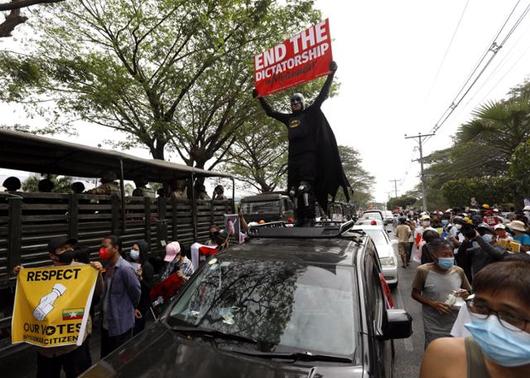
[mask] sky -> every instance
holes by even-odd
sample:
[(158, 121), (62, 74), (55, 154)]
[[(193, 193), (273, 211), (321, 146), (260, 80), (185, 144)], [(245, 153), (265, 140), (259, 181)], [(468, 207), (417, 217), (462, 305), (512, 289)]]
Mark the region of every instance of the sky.
[[(398, 196), (418, 185), (419, 163), (411, 161), (418, 158), (415, 141), (404, 139), (404, 134), (428, 133), (451, 102), (481, 56), (486, 51), (497, 32), (517, 1), (499, 0), (401, 0), (403, 1), (317, 0), (315, 5), (330, 22), (333, 56), (339, 67), (336, 76), (341, 85), (338, 95), (327, 100), (322, 108), (332, 127), (340, 144), (353, 146), (361, 153), (364, 168), (377, 179), (372, 191), (375, 199), (381, 203), (394, 194), (394, 179), (398, 180)], [(509, 89), (530, 77), (530, 14), (523, 21), (498, 54), (484, 74), (448, 121), (424, 147), (424, 154), (450, 146), (452, 136), (460, 124), (470, 119), (472, 111), (485, 102), (504, 98)], [(95, 126), (82, 125), (77, 137), (55, 136), (59, 138), (96, 146), (106, 140), (122, 136), (102, 127), (95, 133)], [(28, 120), (20, 109), (15, 106), (0, 103), (1, 123), (35, 124), (36, 120)], [(0, 49), (16, 47), (17, 41), (0, 41)], [(521, 0), (513, 19), (520, 14), (530, 1)], [(138, 149), (128, 152), (148, 157), (147, 151)], [(449, 42), (463, 13), (461, 22), (448, 51)], [(289, 36), (278, 36), (279, 42)]]

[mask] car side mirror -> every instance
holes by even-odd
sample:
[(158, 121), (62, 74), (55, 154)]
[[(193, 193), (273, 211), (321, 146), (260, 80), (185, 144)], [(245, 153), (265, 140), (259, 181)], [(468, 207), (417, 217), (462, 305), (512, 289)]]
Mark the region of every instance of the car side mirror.
[(386, 312), (386, 321), (383, 326), (383, 337), (385, 340), (396, 339), (401, 339), (410, 337), (412, 334), (412, 318), (410, 314), (406, 311), (402, 309), (387, 309)]

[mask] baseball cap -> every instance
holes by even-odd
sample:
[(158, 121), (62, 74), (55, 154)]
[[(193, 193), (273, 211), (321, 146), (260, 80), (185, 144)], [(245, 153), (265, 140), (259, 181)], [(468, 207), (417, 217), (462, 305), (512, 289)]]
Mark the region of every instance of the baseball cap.
[(507, 228), (506, 227), (504, 224), (498, 224), (494, 226), (494, 230), (503, 229), (503, 230)]
[(78, 242), (77, 239), (69, 238), (65, 236), (61, 237), (51, 238), (48, 244), (48, 252), (53, 253), (59, 248), (67, 244), (75, 245)]
[(166, 253), (164, 259), (165, 262), (172, 262), (181, 251), (180, 243), (175, 241), (170, 243), (166, 245)]

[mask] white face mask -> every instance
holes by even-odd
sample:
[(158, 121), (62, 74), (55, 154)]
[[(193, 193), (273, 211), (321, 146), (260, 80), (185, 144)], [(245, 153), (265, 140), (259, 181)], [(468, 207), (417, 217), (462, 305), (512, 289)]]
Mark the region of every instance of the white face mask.
[(455, 224), (455, 228), (458, 230), (461, 230), (462, 226), (461, 224)]
[(132, 248), (130, 252), (130, 256), (133, 260), (137, 261), (139, 259), (140, 255), (140, 254), (139, 250), (133, 249)]

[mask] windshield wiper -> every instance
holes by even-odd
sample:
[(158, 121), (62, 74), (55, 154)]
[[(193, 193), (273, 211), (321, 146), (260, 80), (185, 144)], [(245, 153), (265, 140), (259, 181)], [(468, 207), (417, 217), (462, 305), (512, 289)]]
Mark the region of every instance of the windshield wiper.
[(283, 353), (279, 352), (261, 352), (239, 351), (235, 351), (241, 354), (263, 358), (272, 359), (288, 359), (298, 361), (319, 361), (334, 362), (351, 363), (354, 361), (352, 359), (347, 357), (324, 354), (314, 354), (310, 352), (287, 352)]
[(217, 330), (204, 328), (192, 327), (184, 327), (174, 326), (170, 328), (177, 332), (183, 333), (191, 335), (197, 335), (207, 337), (214, 339), (221, 339), (238, 341), (255, 344), (259, 342), (252, 338), (240, 335), (225, 333)]

